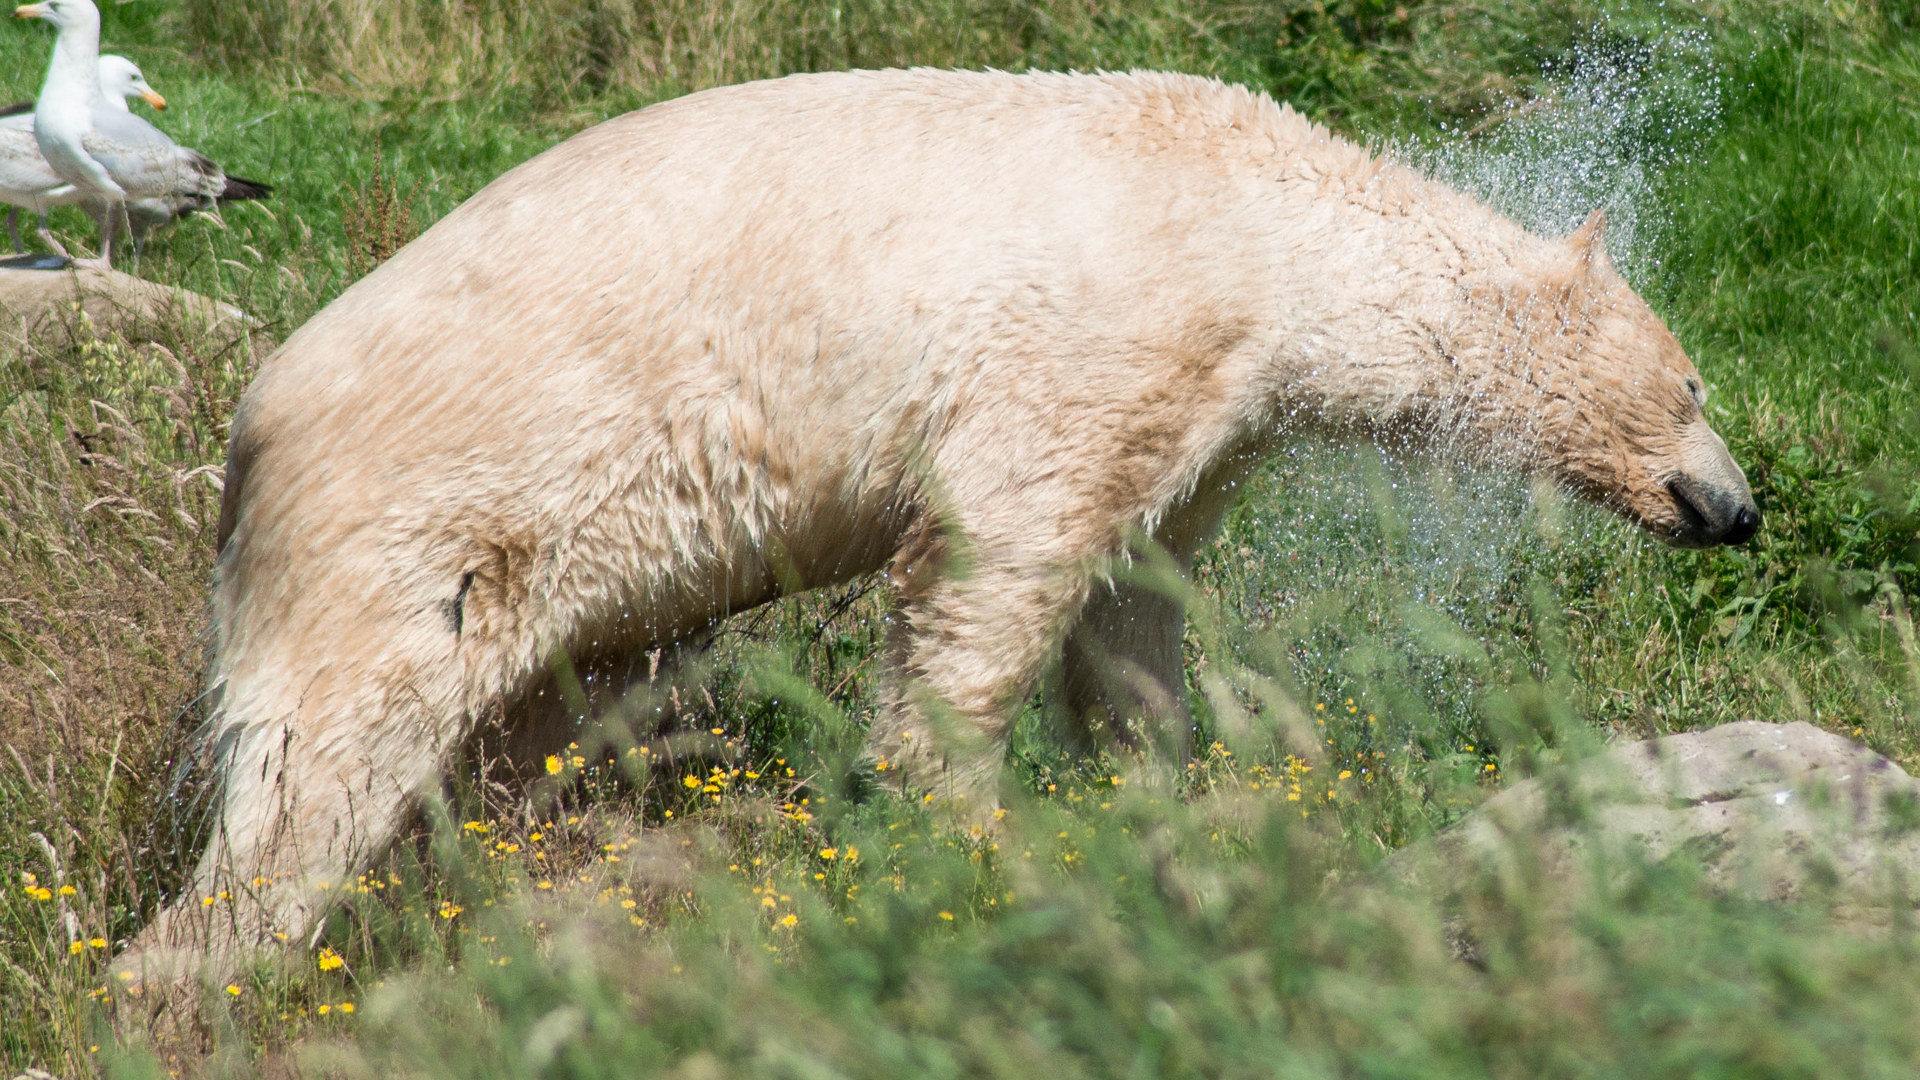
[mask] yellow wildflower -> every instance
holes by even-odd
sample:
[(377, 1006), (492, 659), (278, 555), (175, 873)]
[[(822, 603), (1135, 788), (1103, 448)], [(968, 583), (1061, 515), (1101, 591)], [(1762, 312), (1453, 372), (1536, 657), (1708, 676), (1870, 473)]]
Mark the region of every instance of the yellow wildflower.
[(550, 774), (557, 774), (561, 772), (563, 767), (561, 759), (556, 755), (548, 755), (545, 760), (545, 765), (546, 771)]

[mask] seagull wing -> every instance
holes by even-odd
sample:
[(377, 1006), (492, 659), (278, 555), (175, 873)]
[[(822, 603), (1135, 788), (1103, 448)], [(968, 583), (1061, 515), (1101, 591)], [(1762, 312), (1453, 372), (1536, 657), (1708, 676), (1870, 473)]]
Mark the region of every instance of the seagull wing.
[(218, 165), (196, 151), (176, 145), (168, 136), (140, 117), (107, 107), (93, 110), (93, 129), (82, 140), (83, 147), (132, 198), (169, 197), (215, 199), (225, 190), (225, 175)]
[(36, 210), (48, 205), (76, 201), (78, 196), (53, 170), (42, 155), (30, 127), (25, 131), (12, 127), (0, 126), (0, 202)]

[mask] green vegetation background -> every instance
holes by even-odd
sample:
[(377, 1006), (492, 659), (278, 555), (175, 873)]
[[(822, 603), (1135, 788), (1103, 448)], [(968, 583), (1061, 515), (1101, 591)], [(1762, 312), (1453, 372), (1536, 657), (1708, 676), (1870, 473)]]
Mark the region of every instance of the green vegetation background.
[[(1442, 910), (1363, 886), (1380, 855), (1443, 826), (1503, 782), (1618, 737), (1644, 737), (1737, 719), (1807, 720), (1920, 764), (1920, 658), (1907, 609), (1919, 588), (1920, 11), (1910, 4), (1083, 1), (1079, 2), (507, 0), (137, 0), (105, 9), (104, 46), (133, 56), (172, 105), (159, 124), (277, 194), (150, 241), (139, 273), (231, 300), (263, 321), (241, 341), (175, 326), (126, 337), (74, 318), (0, 339), (0, 925), (0, 1066), (60, 1074), (1021, 1076), (1910, 1076), (1920, 1064), (1920, 971), (1910, 930), (1861, 942), (1796, 909), (1752, 908), (1703, 894), (1684, 867), (1627, 866), (1614, 886), (1569, 906), (1531, 879), (1493, 883), (1484, 901), (1507, 931), (1468, 966), (1450, 956)], [(388, 251), (508, 168), (603, 117), (718, 83), (845, 66), (1164, 67), (1264, 88), (1355, 137), (1462, 154), (1525, 153), (1531, 119), (1563, 107), (1581, 57), (1676, 93), (1607, 138), (1646, 173), (1631, 272), (1712, 384), (1711, 418), (1752, 476), (1767, 526), (1741, 551), (1674, 553), (1549, 493), (1358, 449), (1302, 448), (1263, 473), (1196, 575), (1190, 654), (1203, 749), (1194, 758), (1086, 759), (1048, 739), (1043, 688), (1017, 742), (1012, 813), (995, 837), (954, 834), (933, 810), (848, 795), (839, 780), (871, 704), (881, 593), (868, 581), (733, 620), (690, 673), (680, 735), (593, 727), (525, 797), (465, 778), (391, 859), (359, 884), (321, 942), (167, 1009), (111, 999), (103, 960), (178, 883), (204, 809), (185, 779), (212, 528), (226, 417), (258, 358)], [(20, 100), (36, 90), (51, 34), (28, 23), (0, 36), (0, 77)], [(85, 245), (91, 228), (63, 210), (54, 227)]]

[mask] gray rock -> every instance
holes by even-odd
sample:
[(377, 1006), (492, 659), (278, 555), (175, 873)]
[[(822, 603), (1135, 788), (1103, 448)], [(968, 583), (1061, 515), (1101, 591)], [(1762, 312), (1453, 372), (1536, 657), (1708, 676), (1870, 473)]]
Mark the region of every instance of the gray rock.
[(1608, 752), (1512, 786), (1442, 834), (1397, 853), (1383, 865), (1384, 873), (1417, 891), (1457, 898), (1477, 881), (1549, 878), (1564, 899), (1580, 896), (1597, 880), (1594, 867), (1623, 874), (1632, 860), (1683, 861), (1698, 868), (1703, 885), (1718, 895), (1768, 901), (1805, 901), (1823, 904), (1841, 921), (1867, 930), (1920, 907), (1920, 784), (1892, 761), (1841, 737), (1804, 723), (1780, 725), (1751, 721), (1614, 747)]
[(0, 268), (0, 310), (15, 327), (24, 319), (29, 334), (47, 320), (67, 321), (74, 316), (76, 302), (94, 324), (127, 332), (144, 325), (188, 319), (204, 326), (245, 327), (252, 321), (238, 309), (196, 293), (155, 283), (122, 272), (87, 269), (41, 270)]

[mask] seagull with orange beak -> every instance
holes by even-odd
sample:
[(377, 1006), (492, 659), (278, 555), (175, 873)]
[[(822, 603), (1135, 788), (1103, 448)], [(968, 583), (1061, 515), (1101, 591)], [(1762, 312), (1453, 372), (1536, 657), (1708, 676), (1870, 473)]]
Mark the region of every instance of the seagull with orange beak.
[(197, 208), (212, 207), (226, 190), (227, 180), (220, 167), (202, 154), (179, 146), (151, 124), (105, 98), (99, 72), (99, 13), (91, 0), (46, 0), (17, 8), (16, 17), (43, 19), (59, 30), (47, 76), (33, 112), (36, 145), (56, 176), (76, 190), (82, 201), (96, 206), (101, 232), (99, 259), (77, 261), (82, 265), (103, 269), (110, 267), (112, 246), (130, 203), (149, 199), (188, 200)]

